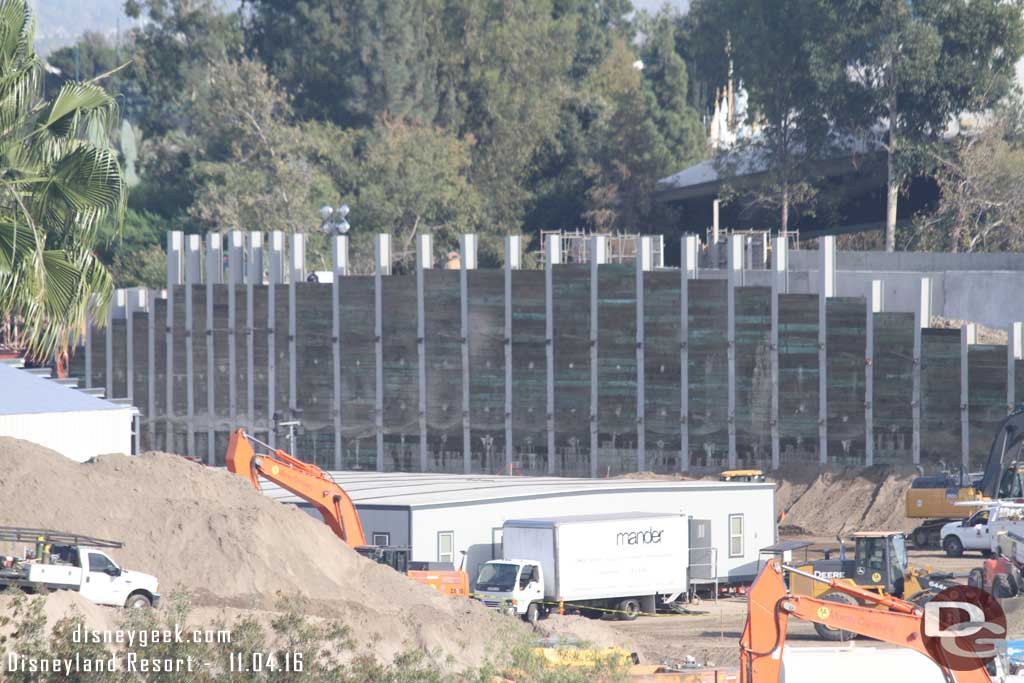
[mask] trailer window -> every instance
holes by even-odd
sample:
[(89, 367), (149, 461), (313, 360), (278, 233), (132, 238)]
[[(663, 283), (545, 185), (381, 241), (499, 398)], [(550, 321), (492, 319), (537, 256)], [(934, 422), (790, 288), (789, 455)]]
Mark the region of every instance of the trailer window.
[(438, 532), (438, 562), (446, 562), (454, 564), (454, 532), (448, 531)]
[(372, 535), (372, 545), (385, 547), (390, 546), (390, 533), (384, 532), (374, 532)]
[(729, 515), (729, 557), (741, 557), (744, 553), (744, 520), (742, 514)]

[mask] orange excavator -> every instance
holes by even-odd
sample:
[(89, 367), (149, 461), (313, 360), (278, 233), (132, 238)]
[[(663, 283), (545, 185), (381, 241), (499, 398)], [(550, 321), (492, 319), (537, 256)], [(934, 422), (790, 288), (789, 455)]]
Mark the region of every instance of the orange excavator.
[[(950, 683), (989, 683), (993, 680), (982, 659), (972, 668), (963, 666), (951, 667), (941, 649), (937, 655), (927, 647), (922, 634), (923, 609), (917, 605), (891, 596), (865, 590), (849, 584), (825, 580), (785, 565), (777, 558), (769, 560), (753, 584), (748, 595), (748, 616), (740, 641), (740, 683), (779, 683), (784, 667), (782, 656), (789, 618), (794, 617), (833, 628), (859, 634), (916, 651), (933, 661)], [(784, 581), (784, 572), (796, 573), (831, 585), (831, 589), (852, 596), (861, 605), (791, 594)], [(866, 603), (874, 603), (887, 609), (865, 606)]]
[[(232, 433), (226, 455), (227, 470), (246, 478), (259, 490), (261, 477), (275, 484), (308, 502), (320, 513), (324, 521), (339, 538), (361, 555), (406, 574), (415, 581), (434, 588), (448, 595), (469, 596), (469, 582), (467, 572), (449, 567), (437, 569), (410, 561), (408, 549), (368, 545), (358, 513), (349, 495), (325, 472), (314, 465), (297, 459), (282, 450), (273, 448), (239, 429)], [(264, 453), (257, 453), (255, 447), (265, 449)]]

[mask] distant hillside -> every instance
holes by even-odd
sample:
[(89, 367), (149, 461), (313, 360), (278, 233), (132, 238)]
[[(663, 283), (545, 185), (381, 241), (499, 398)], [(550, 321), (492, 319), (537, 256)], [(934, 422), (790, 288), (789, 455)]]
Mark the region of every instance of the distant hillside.
[(29, 0), (36, 13), (37, 38), (36, 46), (40, 53), (45, 54), (55, 49), (72, 43), (85, 32), (94, 31), (113, 35), (119, 26), (122, 31), (129, 29), (134, 23), (124, 15), (123, 8), (124, 0)]

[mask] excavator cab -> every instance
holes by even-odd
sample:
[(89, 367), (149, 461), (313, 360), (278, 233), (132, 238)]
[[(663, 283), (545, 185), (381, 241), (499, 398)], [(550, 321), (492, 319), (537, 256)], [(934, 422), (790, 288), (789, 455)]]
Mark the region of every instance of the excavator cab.
[(385, 565), (403, 574), (407, 573), (409, 569), (409, 551), (407, 548), (385, 547), (379, 546), (366, 545), (355, 548), (356, 552), (365, 557), (379, 564)]

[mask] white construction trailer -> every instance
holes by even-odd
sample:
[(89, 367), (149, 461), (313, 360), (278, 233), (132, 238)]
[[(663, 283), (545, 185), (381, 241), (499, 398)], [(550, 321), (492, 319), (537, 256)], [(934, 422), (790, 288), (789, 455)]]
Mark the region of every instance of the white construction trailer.
[[(741, 483), (710, 481), (631, 479), (573, 479), (569, 478), (336, 471), (330, 474), (349, 494), (357, 507), (368, 543), (410, 548), (411, 561), (450, 562), (456, 567), (463, 566), (474, 579), (482, 562), (502, 558), (502, 527), (508, 520), (631, 512), (686, 514), (689, 527), (689, 564), (686, 568), (691, 586), (752, 582), (758, 571), (759, 550), (777, 541), (774, 483)], [(265, 484), (264, 493), (283, 502), (296, 504), (319, 516), (312, 508), (282, 489)]]

